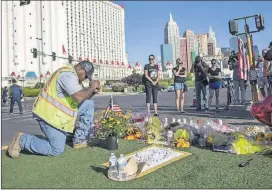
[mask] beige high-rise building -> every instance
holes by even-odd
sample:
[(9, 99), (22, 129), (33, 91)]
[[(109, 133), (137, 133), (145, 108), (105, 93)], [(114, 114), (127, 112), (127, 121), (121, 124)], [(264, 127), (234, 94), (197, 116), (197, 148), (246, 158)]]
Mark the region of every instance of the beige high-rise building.
[(197, 35), (196, 38), (198, 40), (199, 44), (199, 54), (204, 56), (208, 55), (208, 38), (207, 34), (199, 34), (201, 35)]
[(192, 62), (191, 55), (192, 53), (195, 49), (195, 36), (193, 31), (191, 30), (186, 30), (184, 33), (183, 37), (186, 38), (187, 44), (187, 54), (188, 62), (188, 66), (187, 66), (189, 70), (191, 68)]
[(169, 20), (166, 25), (164, 31), (164, 40), (165, 44), (170, 44), (172, 45), (173, 53), (173, 64), (178, 57), (179, 59), (180, 54), (180, 50), (179, 35), (179, 29), (177, 24), (173, 19), (171, 12), (169, 15)]

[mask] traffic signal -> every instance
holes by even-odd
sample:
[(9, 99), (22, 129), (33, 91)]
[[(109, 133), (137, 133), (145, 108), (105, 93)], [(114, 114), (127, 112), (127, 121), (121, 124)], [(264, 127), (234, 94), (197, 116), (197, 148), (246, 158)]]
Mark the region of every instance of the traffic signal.
[(30, 4), (30, 0), (20, 0), (20, 6), (22, 6)]
[(255, 22), (256, 28), (259, 30), (257, 31), (264, 30), (265, 26), (264, 28), (264, 17), (260, 15), (256, 15), (258, 16), (255, 16)]
[(234, 35), (238, 33), (238, 25), (234, 20), (230, 20), (229, 23), (229, 30), (230, 34)]
[(37, 49), (35, 48), (34, 47), (32, 52), (33, 54), (33, 58), (37, 58)]
[(72, 56), (70, 54), (68, 58), (70, 65), (72, 62)]
[(56, 53), (54, 52), (52, 52), (52, 60), (55, 61), (56, 61)]

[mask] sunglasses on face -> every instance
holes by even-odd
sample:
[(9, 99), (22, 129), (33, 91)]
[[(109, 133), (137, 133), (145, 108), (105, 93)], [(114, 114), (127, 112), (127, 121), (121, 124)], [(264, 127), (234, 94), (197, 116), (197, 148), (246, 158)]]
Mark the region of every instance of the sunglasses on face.
[(149, 60), (154, 60), (154, 58), (149, 58)]

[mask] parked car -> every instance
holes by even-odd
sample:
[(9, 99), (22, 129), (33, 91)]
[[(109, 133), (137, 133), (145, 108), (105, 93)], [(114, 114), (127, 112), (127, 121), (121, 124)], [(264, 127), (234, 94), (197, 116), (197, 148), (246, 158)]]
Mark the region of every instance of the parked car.
[(174, 88), (174, 84), (170, 84), (172, 85), (168, 86), (168, 92), (174, 92), (175, 91)]

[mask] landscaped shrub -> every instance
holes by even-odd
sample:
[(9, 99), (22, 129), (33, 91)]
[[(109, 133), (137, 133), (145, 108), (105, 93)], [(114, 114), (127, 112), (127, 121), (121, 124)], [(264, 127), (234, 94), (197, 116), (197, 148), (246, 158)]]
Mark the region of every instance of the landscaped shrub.
[(193, 74), (191, 73), (187, 73), (186, 81), (187, 80), (188, 81), (192, 81), (193, 79)]
[(159, 85), (165, 88), (166, 90), (168, 88), (169, 84), (167, 81), (159, 81)]
[(34, 89), (35, 87), (35, 89), (42, 88), (44, 87), (44, 83), (41, 82), (37, 82), (35, 85)]
[(113, 90), (109, 88), (106, 88), (106, 86), (102, 86), (102, 92), (113, 92)]
[(24, 88), (22, 89), (23, 91), (24, 97), (37, 97), (41, 90), (42, 89), (32, 88)]
[(122, 79), (121, 81), (124, 83), (129, 84), (127, 85), (132, 85), (141, 84), (142, 82), (142, 76), (144, 75), (140, 74), (136, 73), (138, 74), (133, 74)]
[(127, 84), (121, 82), (117, 82), (112, 84), (112, 88), (113, 92), (124, 92), (124, 88), (128, 87), (127, 86)]

